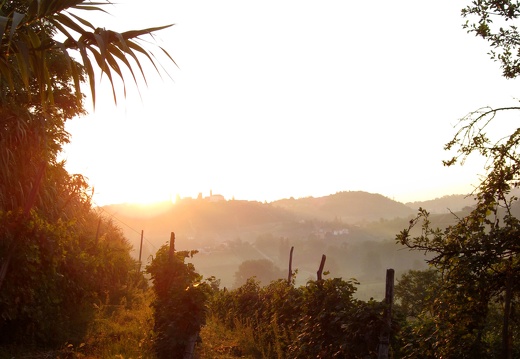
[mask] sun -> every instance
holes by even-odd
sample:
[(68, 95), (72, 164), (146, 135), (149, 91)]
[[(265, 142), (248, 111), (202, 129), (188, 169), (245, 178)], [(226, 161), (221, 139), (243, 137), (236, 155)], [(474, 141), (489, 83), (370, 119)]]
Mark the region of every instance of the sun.
[(150, 204), (175, 200), (175, 194), (167, 184), (147, 179), (124, 176), (124, 180), (114, 176), (110, 181), (103, 177), (103, 181), (94, 181), (90, 184), (94, 187), (93, 201), (99, 206), (124, 203), (133, 204)]
[(106, 196), (104, 192), (94, 192), (93, 201), (98, 205), (103, 206), (103, 205), (127, 203), (130, 204), (138, 204), (145, 205), (170, 201), (174, 202), (175, 197), (170, 194), (165, 194), (164, 192), (156, 191), (144, 191), (133, 189), (129, 189), (124, 192), (113, 190)]
[(142, 189), (136, 190), (128, 194), (127, 199), (128, 202), (138, 204), (151, 204), (160, 202), (171, 201), (171, 194), (165, 192), (160, 189), (148, 188), (146, 189)]

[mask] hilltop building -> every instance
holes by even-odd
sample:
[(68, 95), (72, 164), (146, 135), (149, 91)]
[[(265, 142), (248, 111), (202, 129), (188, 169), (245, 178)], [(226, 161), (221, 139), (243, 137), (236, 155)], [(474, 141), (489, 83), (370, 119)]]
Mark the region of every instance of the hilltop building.
[(225, 201), (225, 197), (223, 195), (217, 194), (213, 195), (212, 190), (210, 190), (210, 196), (206, 198), (210, 202), (218, 202)]

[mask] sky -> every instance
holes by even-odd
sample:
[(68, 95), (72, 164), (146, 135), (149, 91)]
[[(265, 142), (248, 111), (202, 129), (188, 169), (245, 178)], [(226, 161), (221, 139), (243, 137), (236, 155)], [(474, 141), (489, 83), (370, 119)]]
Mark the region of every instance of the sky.
[(199, 194), (222, 194), (225, 198), (269, 202), (282, 198), (319, 197), (342, 191), (363, 191), (378, 193), (401, 202), (425, 200), (452, 194), (467, 194), (473, 189), (483, 171), (483, 160), (476, 158), (461, 166), (444, 168), (441, 161), (450, 157), (442, 148), (453, 136), (459, 119), (471, 111), (484, 106), (502, 106), (516, 104), (516, 81), (503, 79), (499, 65), (489, 60), (487, 44), (463, 30), (460, 10), (466, 2), (398, 0), (394, 1), (224, 0), (148, 0), (145, 9), (138, 0), (120, 0), (117, 5), (106, 7), (111, 16), (85, 15), (94, 25), (117, 31), (173, 24), (171, 28), (158, 32), (147, 48), (155, 51), (155, 43), (166, 49), (174, 59), (177, 66), (159, 57), (167, 72), (159, 76), (147, 65), (147, 85), (139, 80), (139, 90), (128, 80), (126, 99), (120, 86), (118, 104), (114, 104), (108, 81), (101, 79), (95, 110), (87, 100), (88, 115), (70, 121), (66, 127), (72, 136), (62, 155), (69, 173), (82, 173), (94, 189), (94, 204), (162, 201), (177, 197), (195, 197)]

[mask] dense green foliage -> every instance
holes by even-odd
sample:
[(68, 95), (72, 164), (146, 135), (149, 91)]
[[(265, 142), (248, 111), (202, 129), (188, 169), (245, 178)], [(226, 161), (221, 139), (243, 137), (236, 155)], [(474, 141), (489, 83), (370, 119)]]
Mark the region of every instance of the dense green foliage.
[(403, 345), (400, 349), (403, 358), (439, 358), (440, 356), (448, 358), (514, 358), (518, 356), (520, 347), (518, 336), (520, 327), (515, 315), (511, 316), (507, 346), (509, 347), (504, 349), (503, 334), (504, 326), (505, 292), (489, 300), (490, 290), (486, 290), (483, 286), (493, 287), (493, 283), (473, 280), (463, 284), (459, 282), (455, 285), (452, 278), (448, 275), (441, 277), (442, 271), (429, 270), (427, 271), (411, 271), (403, 276), (396, 286), (396, 295), (399, 311), (407, 320), (403, 321), (400, 335)]
[[(114, 78), (118, 78), (125, 84), (124, 68), (128, 69), (134, 81), (136, 81), (136, 72), (145, 75), (137, 54), (142, 55), (158, 70), (155, 55), (140, 45), (139, 37), (167, 27), (172, 25), (140, 30), (133, 30), (120, 33), (92, 25), (87, 19), (79, 16), (87, 12), (106, 12), (101, 6), (112, 4), (108, 1), (68, 0), (3, 0), (0, 5), (0, 78), (2, 82), (2, 97), (12, 91), (16, 91), (20, 84), (27, 90), (29, 97), (37, 97), (45, 108), (51, 108), (55, 106), (54, 96), (58, 82), (53, 76), (48, 60), (54, 56), (61, 58), (62, 64), (68, 71), (67, 79), (73, 87), (75, 106), (81, 106), (83, 98), (80, 86), (84, 79), (83, 74), (89, 81), (91, 94), (94, 101), (96, 93), (96, 70), (103, 72), (111, 83), (115, 100)], [(81, 58), (82, 65), (80, 68), (71, 53), (75, 53), (77, 58)], [(161, 49), (163, 53), (172, 61), (167, 52)]]
[[(425, 299), (426, 303), (416, 315), (420, 320), (413, 325), (425, 340), (416, 342), (421, 343), (411, 357), (424, 358), (425, 346), (430, 348), (431, 357), (476, 358), (494, 358), (498, 352), (520, 355), (520, 342), (517, 338), (518, 334), (518, 322), (511, 309), (518, 305), (520, 291), (518, 274), (519, 270), (518, 236), (520, 228), (518, 220), (507, 213), (502, 217), (498, 217), (499, 204), (482, 200), (474, 211), (466, 217), (460, 219), (458, 223), (443, 230), (429, 228), (428, 212), (422, 211), (416, 220), (423, 219), (423, 232), (421, 236), (411, 238), (406, 229), (397, 238), (412, 249), (433, 253), (434, 257), (429, 262), (438, 272), (443, 281), (415, 281), (423, 284), (427, 289), (422, 289), (426, 295), (435, 291), (435, 301)], [(497, 332), (496, 315), (502, 318), (502, 329)], [(418, 294), (422, 287), (416, 285), (413, 291)], [(425, 336), (425, 331), (433, 334)]]
[(9, 269), (6, 274), (0, 294), (0, 338), (1, 343), (21, 342), (27, 345), (57, 345), (69, 341), (80, 341), (87, 324), (92, 317), (95, 303), (118, 303), (126, 293), (127, 288), (138, 281), (136, 264), (129, 254), (129, 246), (118, 228), (108, 221), (101, 219), (93, 210), (84, 212), (81, 218), (77, 213), (74, 221), (66, 221), (61, 219), (50, 221), (33, 211), (29, 217), (12, 211), (0, 213), (0, 226), (2, 230), (1, 252), (5, 256), (8, 251), (12, 251)]
[[(520, 300), (520, 248), (518, 240), (520, 233), (520, 222), (513, 209), (518, 205), (518, 200), (511, 192), (520, 186), (520, 157), (518, 151), (520, 140), (520, 131), (515, 124), (497, 126), (495, 122), (504, 119), (511, 110), (520, 110), (518, 106), (497, 108), (485, 107), (472, 112), (461, 119), (459, 128), (452, 140), (446, 144), (446, 150), (455, 150), (455, 155), (444, 163), (449, 166), (459, 162), (463, 163), (470, 155), (477, 154), (487, 159), (485, 167), (486, 172), (473, 194), (476, 204), (471, 211), (443, 229), (434, 227), (426, 210), (420, 209), (416, 218), (410, 221), (410, 225), (397, 236), (397, 241), (413, 250), (429, 253), (428, 261), (434, 271), (425, 273), (411, 273), (404, 277), (397, 292), (409, 317), (406, 358), (511, 358), (520, 356), (520, 324), (516, 313)], [(515, 78), (520, 74), (519, 35), (515, 22), (520, 16), (520, 2), (486, 0), (473, 2), (462, 10), (462, 15), (467, 21), (464, 26), (468, 31), (488, 41), (492, 48), (490, 54), (493, 60), (500, 62), (505, 78)], [(410, 232), (420, 226), (419, 234)], [(410, 303), (416, 303), (414, 310), (410, 310)]]
[(213, 295), (210, 301), (210, 310), (230, 328), (248, 326), (254, 328), (254, 337), (259, 346), (254, 357), (301, 358), (376, 358), (385, 304), (372, 300), (367, 302), (354, 299), (357, 282), (335, 278), (317, 281), (309, 281), (306, 286), (296, 287), (283, 280), (273, 281), (268, 286), (262, 287), (252, 278), (244, 285), (232, 291), (221, 290)]
[(181, 251), (173, 253), (167, 245), (159, 249), (153, 261), (147, 268), (147, 272), (151, 274), (155, 299), (152, 305), (154, 309), (155, 350), (158, 358), (183, 358), (186, 352), (190, 352), (198, 336), (201, 326), (205, 323), (206, 313), (206, 301), (211, 288), (209, 284), (202, 281), (202, 277), (196, 272), (192, 263), (184, 263), (186, 259), (193, 256), (197, 251)]
[[(129, 295), (129, 288), (145, 285), (130, 254), (130, 245), (116, 226), (98, 214), (92, 206), (87, 183), (81, 175), (70, 175), (57, 158), (68, 138), (65, 122), (85, 113), (80, 84), (89, 79), (91, 94), (95, 95), (94, 72), (100, 69), (112, 83), (112, 74), (120, 76), (124, 84), (121, 68), (142, 69), (135, 52), (140, 53), (154, 64), (155, 60), (137, 41), (139, 36), (151, 33), (157, 29), (118, 33), (94, 26), (80, 16), (81, 12), (103, 11), (99, 6), (111, 3), (80, 0), (9, 0), (0, 2), (0, 344), (5, 345), (16, 343), (26, 345), (60, 345), (66, 342), (79, 342), (93, 316), (94, 306), (118, 304)], [(80, 56), (72, 57), (70, 52), (77, 52)], [(57, 41), (58, 33), (64, 42)], [(130, 57), (135, 65), (131, 64), (126, 57)]]

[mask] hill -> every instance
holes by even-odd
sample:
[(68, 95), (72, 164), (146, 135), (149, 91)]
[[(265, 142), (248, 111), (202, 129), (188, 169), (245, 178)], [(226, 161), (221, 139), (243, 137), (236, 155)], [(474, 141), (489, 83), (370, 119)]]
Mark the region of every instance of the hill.
[(160, 241), (154, 240), (154, 245), (158, 246), (169, 239), (170, 232), (175, 232), (181, 249), (185, 247), (194, 248), (204, 247), (232, 239), (241, 238), (245, 240), (254, 239), (260, 233), (279, 227), (284, 223), (296, 221), (295, 215), (283, 209), (253, 201), (241, 201), (233, 200), (229, 201), (211, 202), (207, 200), (198, 200), (186, 199), (174, 204), (169, 202), (143, 206), (139, 205), (124, 204), (105, 206), (103, 210), (134, 229), (144, 229), (148, 238), (162, 237)]
[(427, 210), (431, 213), (443, 213), (456, 212), (460, 211), (466, 207), (472, 206), (475, 204), (474, 197), (470, 195), (462, 195), (449, 195), (437, 198), (431, 200), (411, 202), (407, 202), (406, 205), (411, 208), (415, 211), (419, 208), (423, 208)]
[[(180, 250), (198, 249), (202, 251), (212, 251), (232, 241), (240, 241), (252, 244), (262, 237), (285, 238), (292, 241), (312, 238), (340, 240), (350, 242), (392, 240), (399, 231), (406, 227), (409, 219), (416, 214), (416, 210), (420, 205), (429, 210), (444, 207), (448, 201), (459, 200), (461, 196), (450, 196), (426, 202), (415, 202), (415, 207), (397, 202), (381, 195), (358, 191), (356, 192), (341, 192), (327, 196), (315, 198), (284, 199), (269, 203), (262, 203), (253, 201), (231, 200), (212, 201), (208, 198), (180, 200), (176, 203), (167, 202), (150, 205), (140, 205), (124, 204), (106, 206), (101, 209), (118, 222), (134, 248), (133, 256), (138, 257), (141, 230), (144, 230), (144, 240), (143, 258), (153, 255), (158, 248), (169, 240), (171, 231), (176, 233), (176, 248)], [(437, 219), (439, 224), (451, 223), (454, 216), (444, 211)]]
[(273, 206), (285, 209), (302, 218), (329, 221), (337, 220), (348, 223), (356, 223), (364, 221), (372, 221), (382, 219), (393, 219), (398, 217), (405, 218), (415, 213), (411, 208), (401, 203), (390, 199), (381, 195), (359, 191), (345, 191), (331, 195), (317, 198), (311, 197), (296, 199), (293, 198), (280, 200), (271, 203)]
[(213, 275), (221, 279), (224, 286), (232, 286), (234, 275), (242, 263), (249, 260), (268, 259), (281, 269), (286, 268), (290, 247), (295, 246), (295, 268), (299, 269), (300, 285), (315, 274), (322, 253), (327, 255), (327, 268), (336, 276), (355, 277), (369, 281), (380, 280), (385, 267), (402, 268), (417, 267), (424, 257), (399, 250), (394, 241), (395, 233), (406, 227), (408, 219), (415, 213), (411, 208), (380, 195), (363, 192), (342, 192), (318, 198), (287, 199), (269, 203), (246, 201), (213, 201), (209, 198), (181, 200), (174, 204), (170, 202), (144, 206), (125, 204), (106, 206), (101, 209), (119, 222), (126, 236), (133, 245), (135, 258), (139, 256), (140, 234), (144, 230), (144, 238), (142, 259), (145, 264), (161, 245), (168, 241), (172, 230), (176, 235), (176, 250), (198, 249), (200, 253), (192, 259), (197, 269), (205, 276)]
[[(319, 232), (336, 231), (363, 223), (400, 218), (409, 218), (415, 211), (401, 203), (389, 199), (381, 195), (364, 192), (340, 192), (329, 196), (315, 198), (285, 199), (269, 203), (236, 200), (212, 202), (208, 199), (183, 199), (174, 204), (170, 202), (147, 205), (122, 204), (105, 206), (101, 209), (115, 218), (126, 227), (130, 227), (137, 232), (144, 230), (148, 238), (156, 248), (169, 239), (170, 231), (177, 234), (179, 249), (190, 249), (216, 245), (223, 242), (240, 238), (245, 241), (254, 241), (257, 237), (268, 233), (280, 237), (300, 237)], [(130, 233), (129, 228), (123, 228), (125, 232), (135, 239), (135, 233)], [(372, 237), (364, 234), (357, 230), (362, 238)]]

